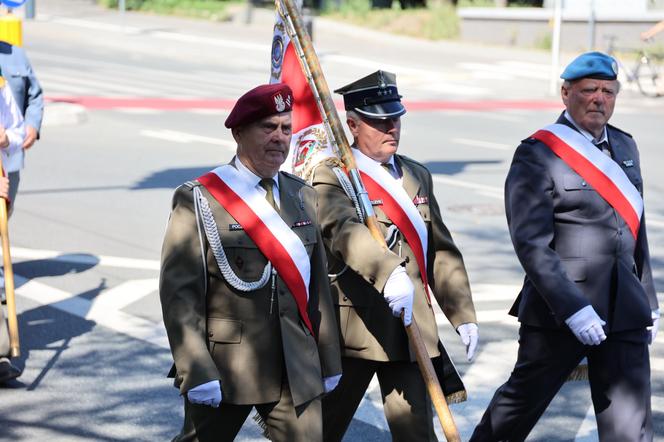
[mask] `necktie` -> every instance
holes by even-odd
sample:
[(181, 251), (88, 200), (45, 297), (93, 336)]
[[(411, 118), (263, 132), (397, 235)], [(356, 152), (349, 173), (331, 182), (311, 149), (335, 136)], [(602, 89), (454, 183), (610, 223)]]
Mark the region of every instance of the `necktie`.
[(279, 212), (279, 208), (277, 207), (276, 202), (274, 196), (274, 180), (271, 178), (264, 178), (260, 180), (259, 184), (262, 188), (266, 190), (266, 194), (265, 198), (276, 211)]
[(604, 154), (610, 157), (612, 157), (611, 151), (609, 145), (607, 141), (603, 141), (603, 142), (596, 144), (595, 144), (597, 148), (601, 150)]
[(394, 167), (391, 163), (381, 163), (381, 167), (383, 167), (392, 177), (396, 178), (396, 171)]

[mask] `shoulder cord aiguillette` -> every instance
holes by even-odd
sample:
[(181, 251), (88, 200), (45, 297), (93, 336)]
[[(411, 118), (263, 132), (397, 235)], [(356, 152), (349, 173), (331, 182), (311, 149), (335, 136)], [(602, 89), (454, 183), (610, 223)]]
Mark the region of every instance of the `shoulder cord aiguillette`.
[(262, 276), (258, 280), (249, 282), (241, 279), (235, 273), (231, 267), (224, 251), (219, 232), (207, 199), (202, 193), (199, 187), (193, 188), (196, 214), (197, 218), (200, 216), (208, 242), (222, 274), (228, 284), (237, 290), (245, 292), (255, 291), (266, 286), (269, 280), (272, 269), (272, 264), (268, 261), (263, 271)]

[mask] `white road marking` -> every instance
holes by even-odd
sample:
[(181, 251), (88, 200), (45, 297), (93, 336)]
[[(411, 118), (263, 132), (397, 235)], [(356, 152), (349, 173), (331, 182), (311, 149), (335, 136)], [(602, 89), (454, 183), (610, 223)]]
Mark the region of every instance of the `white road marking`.
[(269, 52), (272, 46), (265, 44), (259, 44), (230, 40), (224, 40), (220, 39), (172, 32), (158, 31), (151, 31), (150, 28), (143, 28), (111, 24), (95, 21), (57, 17), (50, 17), (48, 21), (73, 27), (77, 27), (99, 31), (101, 30), (110, 32), (130, 34), (143, 34), (147, 36), (165, 40), (199, 44), (207, 44), (212, 46), (264, 52)]
[[(651, 371), (656, 371), (660, 372), (664, 371), (664, 358), (662, 357), (655, 357), (651, 355), (650, 357)], [(659, 336), (659, 332), (658, 335), (655, 341), (655, 342), (659, 342), (660, 341)]]
[(453, 138), (451, 141), (454, 143), (468, 146), (485, 148), (489, 149), (506, 151), (508, 150), (512, 150), (513, 146), (505, 144), (486, 141), (478, 140), (463, 138)]
[(102, 315), (106, 312), (120, 310), (149, 294), (158, 290), (158, 278), (149, 278), (151, 279), (130, 280), (123, 283), (110, 289), (103, 291), (96, 296), (88, 314), (93, 316)]
[(235, 142), (212, 137), (202, 136), (178, 131), (163, 129), (158, 130), (141, 130), (140, 133), (142, 136), (160, 139), (172, 142), (186, 144), (196, 142), (211, 144), (224, 147), (234, 152), (237, 146)]
[(153, 260), (129, 258), (99, 255), (69, 253), (56, 251), (33, 249), (12, 246), (11, 253), (13, 259), (51, 260), (68, 263), (121, 268), (125, 268), (145, 270), (160, 270), (160, 262), (157, 260)]
[(442, 183), (459, 187), (467, 188), (475, 190), (479, 192), (484, 192), (484, 194), (493, 198), (503, 199), (503, 192), (502, 188), (496, 186), (492, 186), (476, 183), (470, 182), (448, 177), (449, 176), (438, 174), (432, 174), (433, 181)]
[[(27, 298), (40, 305), (52, 307), (91, 321), (115, 331), (152, 344), (165, 349), (170, 348), (163, 323), (155, 323), (143, 318), (139, 317), (117, 310), (95, 307), (96, 300), (89, 300), (50, 286), (31, 280), (16, 275), (17, 283), (20, 287), (16, 289), (17, 295)], [(100, 302), (109, 304), (108, 298), (102, 297)]]

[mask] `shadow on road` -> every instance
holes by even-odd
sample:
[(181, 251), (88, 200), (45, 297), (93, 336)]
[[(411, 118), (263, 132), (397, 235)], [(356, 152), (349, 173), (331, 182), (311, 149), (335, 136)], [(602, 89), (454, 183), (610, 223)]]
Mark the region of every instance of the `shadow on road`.
[(218, 163), (214, 165), (202, 166), (198, 167), (184, 168), (168, 169), (151, 174), (132, 186), (129, 190), (139, 190), (165, 188), (172, 189), (187, 181), (195, 179), (217, 167), (218, 167)]
[(424, 163), (425, 167), (433, 174), (455, 175), (464, 171), (468, 166), (475, 165), (498, 165), (504, 162), (500, 160), (471, 160), (467, 161), (433, 161)]

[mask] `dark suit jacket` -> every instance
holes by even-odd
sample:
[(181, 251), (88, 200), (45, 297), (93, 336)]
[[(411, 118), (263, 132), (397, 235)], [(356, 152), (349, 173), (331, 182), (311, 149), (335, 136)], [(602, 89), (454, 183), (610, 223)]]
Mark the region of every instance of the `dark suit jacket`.
[[(551, 328), (564, 327), (564, 320), (586, 305), (592, 305), (600, 317), (607, 321), (606, 332), (641, 329), (651, 324), (651, 312), (658, 304), (652, 278), (644, 216), (636, 240), (625, 222), (606, 201), (548, 147), (535, 139), (530, 138), (523, 141), (516, 151), (505, 183), (505, 205), (510, 234), (517, 255), (526, 273), (523, 287), (510, 313), (517, 316), (522, 324)], [(618, 163), (642, 195), (643, 190), (638, 151), (632, 136), (610, 125), (606, 128), (614, 160)], [(573, 127), (562, 115), (557, 122)]]
[[(324, 248), (316, 220), (316, 192), (300, 179), (289, 174), (279, 173), (280, 213), (285, 222), (302, 241), (311, 259), (310, 297), (307, 309), (317, 337), (313, 337), (301, 320), (294, 298), (281, 278), (277, 278), (277, 291), (271, 313), (271, 284), (252, 292), (240, 292), (227, 284), (203, 234), (208, 275), (206, 283), (195, 216), (192, 187), (185, 185), (176, 190), (173, 200), (173, 208), (163, 244), (160, 283), (160, 295), (164, 320), (177, 371), (176, 383), (183, 394), (194, 386), (217, 379), (221, 382), (223, 402), (235, 404), (257, 404), (278, 401), (281, 395), (282, 379), (287, 378), (296, 407), (323, 393), (322, 378), (341, 373), (339, 345), (333, 308), (330, 297)], [(246, 233), (233, 227), (238, 222), (201, 186), (210, 204), (228, 260), (234, 272), (245, 281), (259, 280), (267, 260)], [(311, 221), (309, 225), (294, 227), (296, 222)]]

